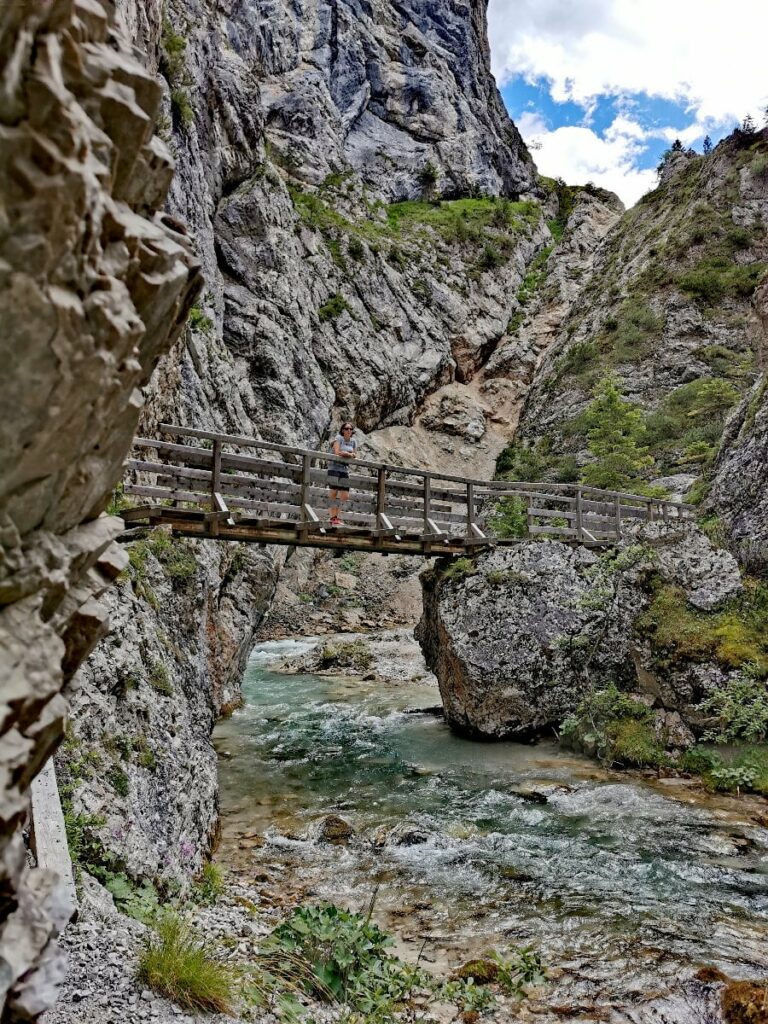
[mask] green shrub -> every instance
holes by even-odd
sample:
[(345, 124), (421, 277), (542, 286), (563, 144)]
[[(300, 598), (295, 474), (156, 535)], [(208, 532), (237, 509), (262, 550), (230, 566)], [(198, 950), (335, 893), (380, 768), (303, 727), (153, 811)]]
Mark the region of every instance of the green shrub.
[(430, 160), (427, 161), (419, 173), (419, 181), (426, 191), (430, 192), (438, 182), (440, 175), (439, 168)]
[(121, 512), (130, 507), (133, 503), (130, 498), (125, 496), (123, 483), (118, 483), (105, 510), (108, 515), (119, 516)]
[(496, 502), (489, 516), (489, 524), (494, 534), (500, 538), (520, 538), (528, 536), (527, 507), (523, 497), (503, 497)]
[(503, 256), (496, 247), (489, 243), (486, 243), (480, 256), (478, 263), (481, 270), (492, 270), (502, 265), (505, 261)]
[(594, 341), (584, 341), (573, 344), (558, 361), (556, 368), (556, 375), (558, 379), (569, 376), (582, 377), (598, 368), (600, 359), (598, 348)]
[(160, 910), (160, 904), (157, 892), (151, 881), (147, 880), (140, 886), (135, 885), (123, 872), (114, 873), (106, 871), (103, 876), (103, 883), (112, 896), (118, 909), (129, 916), (148, 924), (154, 922)]
[(199, 306), (193, 306), (190, 310), (188, 321), (188, 325), (191, 330), (206, 334), (210, 334), (214, 328), (214, 323), (202, 310)]
[(366, 252), (365, 246), (363, 244), (359, 239), (353, 237), (349, 241), (347, 250), (350, 257), (356, 261), (360, 261), (364, 259)]
[(175, 914), (165, 914), (159, 922), (156, 933), (148, 938), (139, 959), (138, 978), (140, 982), (185, 1009), (224, 1014), (232, 1013), (235, 990), (234, 976), (227, 966), (215, 960), (202, 940)]
[(564, 743), (594, 753), (601, 761), (623, 765), (658, 767), (668, 762), (667, 755), (654, 736), (651, 724), (652, 713), (648, 707), (618, 690), (613, 683), (601, 689), (595, 689), (586, 694), (579, 703), (574, 713), (561, 723), (560, 734)]
[(124, 770), (118, 766), (113, 766), (107, 774), (107, 780), (117, 794), (123, 797), (127, 796), (130, 790), (130, 785), (128, 776)]
[(325, 322), (337, 319), (344, 311), (352, 312), (351, 307), (340, 293), (336, 293), (321, 306), (318, 311), (318, 316), (321, 322)]
[(714, 718), (716, 723), (703, 738), (720, 743), (745, 742), (754, 743), (768, 738), (768, 684), (764, 678), (756, 677), (747, 665), (739, 674), (729, 679), (724, 688), (714, 690), (699, 708), (701, 712)]
[(728, 256), (712, 256), (700, 262), (695, 268), (680, 275), (677, 281), (681, 289), (707, 305), (715, 305), (728, 296), (750, 297), (767, 267), (764, 263), (736, 264)]
[(396, 1005), (406, 1000), (415, 988), (430, 986), (430, 980), (424, 972), (391, 956), (388, 951), (393, 942), (370, 918), (348, 912), (332, 905), (299, 907), (272, 932), (271, 943), (273, 947), (298, 956), (311, 967), (311, 974), (306, 984), (312, 994), (323, 1000), (336, 999), (362, 1014), (364, 1020), (374, 1022), (391, 1020)]
[(196, 902), (207, 905), (214, 904), (224, 892), (226, 888), (225, 874), (220, 867), (212, 862), (208, 862), (203, 866), (200, 876), (195, 885), (193, 892), (193, 898)]

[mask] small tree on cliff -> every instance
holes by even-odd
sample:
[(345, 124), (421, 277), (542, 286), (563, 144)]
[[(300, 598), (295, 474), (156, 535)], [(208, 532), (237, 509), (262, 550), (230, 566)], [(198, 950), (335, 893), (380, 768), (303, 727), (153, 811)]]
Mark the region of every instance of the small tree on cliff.
[(711, 153), (713, 147), (711, 139), (709, 135), (706, 135), (703, 141), (703, 152), (705, 156)]
[(585, 413), (585, 422), (588, 429), (588, 448), (596, 460), (583, 468), (582, 482), (592, 486), (610, 489), (622, 489), (639, 476), (642, 470), (651, 465), (653, 460), (639, 443), (646, 431), (642, 411), (624, 398), (616, 380), (610, 377), (599, 382), (594, 391), (594, 398)]

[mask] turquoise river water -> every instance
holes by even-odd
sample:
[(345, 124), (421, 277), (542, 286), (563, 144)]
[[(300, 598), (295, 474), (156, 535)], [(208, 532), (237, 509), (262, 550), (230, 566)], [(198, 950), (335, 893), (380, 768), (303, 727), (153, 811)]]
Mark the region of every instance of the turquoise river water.
[[(482, 744), (455, 737), (435, 714), (405, 712), (438, 703), (436, 688), (420, 683), (390, 683), (273, 671), (272, 662), (310, 646), (308, 641), (275, 641), (263, 644), (252, 657), (245, 682), (243, 708), (216, 727), (215, 743), (220, 753), (222, 844), (219, 857), (244, 871), (269, 869), (306, 898), (335, 900), (357, 910), (367, 906), (376, 887), (376, 917), (398, 935), (400, 951), (440, 966), (459, 962), (473, 951), (529, 943), (541, 950), (547, 963), (569, 977), (568, 1000), (606, 1000), (615, 1006), (638, 992), (676, 983), (707, 963), (740, 978), (768, 975), (768, 820), (752, 802), (709, 797), (683, 785), (606, 772), (551, 745)], [(331, 846), (313, 837), (328, 814), (344, 816), (356, 833), (348, 846)], [(265, 836), (264, 845), (249, 846), (241, 837)]]

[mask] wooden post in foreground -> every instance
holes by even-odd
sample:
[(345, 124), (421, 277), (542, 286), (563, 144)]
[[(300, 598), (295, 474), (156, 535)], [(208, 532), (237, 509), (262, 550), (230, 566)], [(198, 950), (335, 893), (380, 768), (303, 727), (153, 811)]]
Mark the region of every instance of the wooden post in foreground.
[(575, 513), (576, 517), (575, 521), (576, 539), (580, 541), (583, 539), (583, 535), (582, 531), (583, 527), (582, 520), (582, 490), (580, 486), (577, 489), (575, 500)]
[[(214, 513), (218, 510), (216, 495), (220, 490), (222, 442), (218, 440), (214, 440), (213, 445), (213, 455), (211, 485), (211, 512)], [(218, 536), (219, 530), (219, 523), (217, 518), (212, 518), (209, 523), (209, 529), (212, 536)]]
[(33, 847), (38, 868), (53, 871), (60, 878), (73, 917), (77, 915), (78, 905), (72, 863), (68, 846), (64, 818), (60, 800), (53, 759), (50, 758), (33, 781), (31, 787)]

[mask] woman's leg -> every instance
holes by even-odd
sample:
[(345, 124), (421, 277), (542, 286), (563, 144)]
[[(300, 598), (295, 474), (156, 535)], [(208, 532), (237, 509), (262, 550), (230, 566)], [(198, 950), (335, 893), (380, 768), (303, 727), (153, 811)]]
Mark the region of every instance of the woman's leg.
[(329, 494), (331, 505), (329, 512), (330, 519), (337, 518), (339, 514), (338, 495), (339, 492), (334, 488), (329, 488)]
[(339, 490), (338, 494), (339, 504), (339, 510), (338, 515), (341, 516), (341, 514), (344, 510), (344, 506), (345, 502), (349, 499), (349, 490)]

